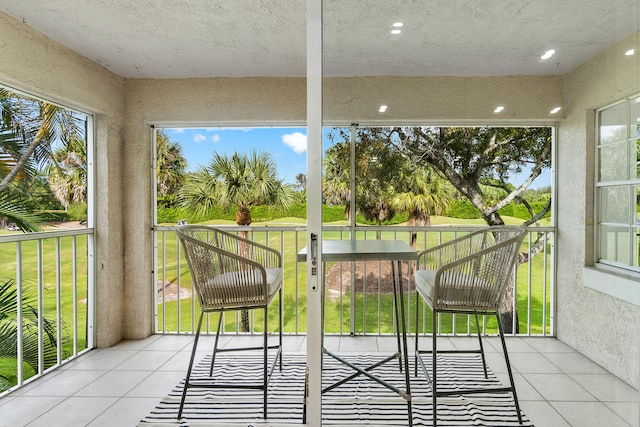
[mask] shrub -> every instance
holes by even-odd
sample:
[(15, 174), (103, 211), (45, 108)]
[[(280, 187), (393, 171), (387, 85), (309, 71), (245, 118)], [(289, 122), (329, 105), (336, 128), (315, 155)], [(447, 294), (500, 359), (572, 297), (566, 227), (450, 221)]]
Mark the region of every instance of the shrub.
[(87, 220), (87, 203), (71, 203), (67, 210), (68, 215), (68, 219), (72, 221), (82, 221)]

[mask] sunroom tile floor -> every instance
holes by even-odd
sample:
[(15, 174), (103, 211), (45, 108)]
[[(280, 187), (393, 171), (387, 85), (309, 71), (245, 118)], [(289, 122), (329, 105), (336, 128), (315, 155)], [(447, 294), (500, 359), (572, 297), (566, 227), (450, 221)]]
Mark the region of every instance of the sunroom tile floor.
[[(134, 426), (184, 377), (193, 338), (189, 336), (155, 335), (142, 340), (126, 341), (107, 349), (93, 350), (0, 399), (0, 426)], [(536, 426), (615, 427), (638, 426), (638, 391), (556, 339), (536, 337), (508, 337), (507, 342), (522, 410)], [(395, 347), (395, 338), (387, 336), (326, 336), (325, 341), (326, 347), (338, 352), (386, 352)], [(499, 352), (499, 340), (490, 337), (486, 349), (489, 366), (503, 382), (508, 381), (504, 363)], [(305, 336), (285, 336), (285, 352), (304, 352), (306, 347)], [(477, 343), (473, 338), (440, 338), (439, 347), (461, 348)], [(257, 337), (225, 336), (222, 344), (234, 346)]]

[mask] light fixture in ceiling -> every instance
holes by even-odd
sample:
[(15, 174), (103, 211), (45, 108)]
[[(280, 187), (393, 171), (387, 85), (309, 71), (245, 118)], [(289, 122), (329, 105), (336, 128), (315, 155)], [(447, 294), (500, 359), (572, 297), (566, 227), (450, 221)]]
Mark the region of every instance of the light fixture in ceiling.
[(626, 56), (633, 56), (635, 53), (635, 49), (631, 48), (632, 49), (627, 50), (625, 53)]
[(380, 106), (378, 111), (382, 113), (386, 112), (387, 108), (387, 105), (382, 105)]
[(504, 107), (503, 106), (499, 106), (495, 108), (494, 113), (499, 113), (503, 111), (504, 109)]
[(558, 113), (561, 109), (562, 108), (558, 106), (558, 107), (553, 108), (550, 112), (550, 114), (554, 114)]
[(556, 52), (554, 49), (549, 49), (551, 50), (547, 50), (540, 58), (542, 60), (546, 60), (552, 57)]
[(390, 33), (395, 35), (400, 34), (402, 31), (399, 29), (405, 25), (401, 22), (396, 22), (391, 25), (395, 28), (390, 31)]

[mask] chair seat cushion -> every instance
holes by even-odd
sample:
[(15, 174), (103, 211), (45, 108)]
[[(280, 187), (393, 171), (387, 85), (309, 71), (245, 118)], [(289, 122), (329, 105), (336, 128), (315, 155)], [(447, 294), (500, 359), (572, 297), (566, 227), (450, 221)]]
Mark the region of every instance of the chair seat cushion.
[(441, 281), (438, 286), (438, 294), (437, 301), (433, 301), (436, 283), (436, 271), (432, 270), (417, 270), (415, 273), (416, 289), (425, 299), (431, 307), (464, 310), (493, 310), (498, 308), (499, 299), (497, 294), (497, 290), (489, 286), (482, 278), (472, 275), (460, 275), (454, 279), (449, 279), (452, 283), (448, 285), (446, 281)]
[(417, 270), (415, 273), (416, 288), (421, 295), (431, 301), (434, 292), (435, 280), (436, 271), (430, 270)]
[[(258, 296), (263, 295), (262, 273), (258, 269), (249, 271), (238, 271), (226, 273), (217, 276), (205, 285), (203, 291), (207, 293), (211, 292), (215, 299), (220, 299), (222, 295), (224, 300), (236, 299), (236, 297), (245, 296), (251, 298)], [(283, 283), (283, 272), (282, 268), (265, 269), (266, 275), (268, 298), (269, 301), (280, 289)]]

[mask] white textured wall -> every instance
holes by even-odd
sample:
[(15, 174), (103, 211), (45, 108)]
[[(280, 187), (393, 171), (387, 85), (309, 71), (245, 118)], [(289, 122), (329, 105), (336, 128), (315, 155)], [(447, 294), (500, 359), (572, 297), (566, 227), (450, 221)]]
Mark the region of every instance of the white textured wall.
[[(595, 117), (593, 110), (640, 92), (640, 51), (633, 57), (624, 56), (624, 52), (630, 44), (638, 46), (639, 33), (613, 47), (565, 77), (566, 119), (560, 123), (558, 134), (557, 175), (557, 195), (558, 207), (556, 214), (558, 229), (557, 255), (558, 311), (556, 321), (558, 338), (575, 348), (636, 388), (639, 384), (640, 307), (586, 287), (584, 272), (585, 264), (593, 263), (593, 204)], [(611, 281), (614, 277), (604, 275), (602, 281)], [(635, 286), (640, 287), (640, 278), (636, 277)]]
[[(6, 59), (0, 70), (0, 82), (37, 95), (96, 114), (96, 279), (97, 287), (96, 340), (98, 346), (109, 346), (124, 338), (144, 337), (153, 332), (152, 306), (155, 298), (151, 284), (152, 249), (150, 234), (152, 213), (150, 124), (192, 125), (303, 124), (306, 118), (305, 79), (240, 79), (124, 80), (33, 31), (27, 26), (0, 14), (0, 54)], [(464, 78), (380, 78), (336, 79), (325, 82), (324, 117), (328, 124), (358, 122), (362, 124), (410, 122), (542, 122), (554, 119), (547, 114), (550, 109), (564, 100), (565, 119), (559, 125), (558, 174), (558, 315), (556, 319), (559, 337), (638, 388), (638, 327), (640, 316), (638, 307), (586, 288), (583, 284), (583, 268), (589, 256), (592, 190), (592, 172), (593, 142), (589, 111), (640, 90), (639, 55), (630, 60), (621, 56), (619, 49), (612, 49), (564, 78), (564, 88), (559, 77)], [(381, 103), (389, 105), (388, 113), (382, 117), (376, 110)], [(501, 116), (491, 113), (497, 104), (507, 107)]]
[(2, 62), (0, 69), (0, 84), (8, 85), (16, 89), (96, 115), (96, 157), (95, 161), (96, 183), (96, 220), (95, 225), (96, 247), (96, 302), (95, 337), (97, 346), (106, 347), (114, 344), (122, 339), (123, 290), (122, 239), (121, 156), (122, 134), (122, 124), (124, 120), (124, 80), (34, 31), (28, 26), (0, 13), (0, 55)]
[[(156, 80), (134, 79), (126, 81), (126, 123), (123, 178), (127, 186), (124, 198), (125, 258), (125, 313), (124, 334), (125, 338), (141, 338), (153, 333), (153, 290), (151, 286), (152, 244), (149, 232), (152, 226), (152, 169), (140, 165), (148, 165), (151, 157), (150, 125), (258, 125), (262, 124), (281, 125), (293, 124), (304, 126), (306, 119), (306, 80), (299, 78), (219, 78), (213, 79)], [(384, 78), (330, 79), (325, 82), (325, 121), (330, 124), (357, 122), (361, 124), (411, 122), (458, 121), (550, 121), (548, 112), (562, 101), (562, 80), (557, 77), (507, 77), (503, 78)], [(381, 117), (377, 107), (382, 103), (389, 105), (389, 113)], [(498, 104), (506, 107), (504, 114), (496, 116), (492, 112)]]
[(153, 333), (153, 308), (156, 298), (152, 286), (152, 244), (150, 231), (152, 226), (152, 170), (149, 166), (152, 156), (152, 149), (150, 125), (205, 125), (290, 124), (304, 125), (306, 120), (305, 101), (306, 83), (304, 79), (281, 79), (250, 78), (244, 79), (130, 80), (126, 84), (126, 105), (127, 115), (123, 178), (127, 185), (124, 201), (125, 229), (125, 313), (124, 334), (125, 338), (143, 338)]

